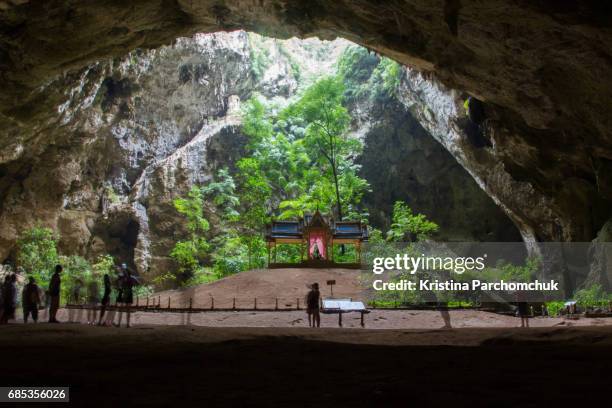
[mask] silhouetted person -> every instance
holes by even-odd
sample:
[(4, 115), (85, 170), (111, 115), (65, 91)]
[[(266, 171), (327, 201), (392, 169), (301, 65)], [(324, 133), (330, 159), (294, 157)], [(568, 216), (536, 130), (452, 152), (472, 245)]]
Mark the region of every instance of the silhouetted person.
[(104, 288), (103, 295), (101, 301), (101, 307), (98, 325), (102, 325), (102, 320), (104, 316), (107, 307), (110, 302), (111, 288), (111, 282), (109, 274), (104, 274), (103, 281)]
[(100, 300), (99, 297), (99, 287), (96, 276), (93, 276), (88, 284), (87, 289), (87, 299), (88, 303), (87, 312), (87, 323), (92, 325), (96, 323), (97, 313), (96, 309)]
[(2, 290), (3, 306), (3, 313), (1, 318), (0, 323), (5, 324), (11, 319), (14, 319), (17, 301), (16, 274), (12, 274), (6, 277)]
[(138, 281), (136, 279), (131, 273), (127, 267), (127, 265), (123, 264), (124, 273), (123, 286), (123, 301), (124, 305), (127, 309), (127, 327), (131, 327), (130, 325), (131, 311), (131, 306), (133, 303), (133, 288), (137, 285)]
[[(109, 317), (111, 320), (110, 322), (116, 326), (120, 326), (122, 317), (122, 313), (120, 308), (123, 303), (123, 276), (124, 278), (123, 272), (121, 268), (117, 267), (116, 270), (118, 271), (117, 278), (115, 281), (116, 295), (115, 300), (115, 304), (116, 308), (115, 308)], [(114, 324), (114, 318), (118, 311), (118, 324)]]
[(529, 314), (527, 302), (518, 302), (518, 312), (521, 319), (521, 327), (526, 328), (524, 327), (529, 328)]
[(448, 308), (448, 303), (446, 302), (438, 302), (438, 307), (440, 311), (441, 316), (444, 322), (444, 326), (441, 328), (448, 329), (452, 328), (450, 314)]
[[(123, 309), (125, 309), (127, 316), (127, 327), (130, 327), (130, 320), (131, 316), (130, 312), (130, 308), (133, 303), (133, 287), (139, 283), (134, 276), (133, 276), (125, 263), (121, 267), (121, 274), (118, 283), (121, 289), (121, 302), (120, 302)], [(118, 326), (121, 326), (122, 316), (122, 309), (119, 310)]]
[(23, 308), (23, 322), (26, 323), (28, 322), (28, 318), (31, 314), (35, 324), (38, 320), (38, 307), (40, 304), (40, 290), (36, 284), (36, 280), (31, 276), (29, 282), (23, 287), (23, 291), (21, 293), (21, 305)]
[(22, 299), (23, 315), (24, 323), (27, 323), (29, 315), (31, 315), (33, 321), (37, 323), (38, 317), (38, 312), (39, 306), (41, 302), (40, 295), (40, 290), (34, 278), (30, 276), (28, 284), (25, 285), (22, 291)]
[(318, 283), (313, 283), (310, 290), (307, 295), (306, 299), (308, 319), (309, 323), (309, 327), (320, 327), (320, 296), (319, 287)]
[(4, 281), (0, 282), (0, 323), (2, 323), (4, 315), (4, 289), (7, 284), (8, 284), (10, 277), (10, 275), (6, 275)]
[[(72, 287), (70, 291), (68, 302), (77, 305), (81, 305), (81, 290), (83, 286), (83, 282), (81, 278), (76, 278)], [(76, 322), (80, 322), (82, 314), (82, 309), (73, 309), (71, 308), (68, 310), (69, 322), (75, 321), (75, 313), (76, 315)]]
[(80, 304), (81, 302), (81, 290), (83, 286), (83, 282), (81, 278), (77, 278), (74, 283), (72, 289), (70, 293), (70, 297), (69, 302), (75, 304)]
[(529, 310), (528, 303), (524, 299), (525, 295), (521, 292), (517, 292), (517, 298), (518, 314), (521, 320), (521, 328), (529, 328)]
[(55, 268), (55, 271), (51, 278), (49, 286), (50, 307), (49, 314), (49, 323), (59, 323), (56, 317), (60, 302), (61, 280), (60, 274), (64, 271), (62, 266), (58, 264)]

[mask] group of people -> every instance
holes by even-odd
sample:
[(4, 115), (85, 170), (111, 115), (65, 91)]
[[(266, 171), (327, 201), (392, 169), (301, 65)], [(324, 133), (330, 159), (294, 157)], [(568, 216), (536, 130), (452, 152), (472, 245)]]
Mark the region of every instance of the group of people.
[[(138, 284), (138, 280), (131, 273), (126, 264), (122, 264), (121, 268), (118, 268), (118, 275), (115, 285), (115, 301), (119, 308), (118, 323), (114, 323), (116, 313), (114, 309), (106, 313), (111, 301), (111, 295), (113, 291), (113, 287), (110, 274), (104, 274), (102, 282), (104, 286), (101, 297), (98, 283), (94, 278), (87, 284), (87, 323), (108, 326), (112, 325), (121, 326), (123, 308), (132, 304), (134, 287)], [(60, 305), (61, 287), (62, 282), (61, 275), (64, 268), (60, 265), (56, 265), (55, 270), (50, 280), (48, 289), (45, 293), (38, 285), (34, 277), (29, 277), (27, 284), (23, 287), (21, 299), (24, 323), (27, 323), (30, 317), (34, 322), (38, 322), (38, 311), (48, 307), (48, 323), (58, 323), (57, 314)], [(10, 320), (14, 319), (17, 306), (17, 275), (13, 273), (6, 276), (0, 290), (0, 324), (6, 324)], [(82, 279), (76, 279), (69, 295), (69, 303), (81, 304), (81, 292), (83, 285)], [(130, 314), (128, 309), (127, 318), (127, 326), (130, 327)]]
[[(56, 317), (59, 306), (61, 280), (60, 275), (64, 268), (60, 265), (56, 265), (54, 273), (51, 278), (48, 290), (45, 294), (37, 284), (35, 277), (29, 277), (27, 284), (23, 288), (21, 296), (24, 322), (27, 323), (30, 316), (34, 322), (38, 322), (38, 310), (44, 305), (49, 308), (49, 323), (59, 323)], [(15, 273), (6, 275), (0, 291), (0, 324), (6, 324), (9, 320), (14, 319), (17, 306), (17, 276)]]

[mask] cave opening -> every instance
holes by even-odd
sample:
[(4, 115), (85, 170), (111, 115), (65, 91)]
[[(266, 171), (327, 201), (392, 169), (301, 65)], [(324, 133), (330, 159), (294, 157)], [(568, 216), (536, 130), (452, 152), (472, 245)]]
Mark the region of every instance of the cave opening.
[[(185, 406), (375, 406), (492, 404), (550, 406), (609, 399), (612, 267), (612, 19), (606, 2), (593, 0), (387, 1), (206, 0), (68, 1), (0, 0), (0, 261), (0, 308), (2, 369), (0, 399), (39, 392), (30, 385), (69, 386), (58, 391), (75, 405), (176, 405), (177, 395)], [(324, 261), (361, 256), (364, 249), (365, 271)], [(309, 263), (273, 269), (263, 254), (273, 249), (281, 264), (306, 258)], [(509, 288), (469, 292), (460, 288), (476, 281)], [(12, 311), (19, 320), (36, 319), (86, 324), (13, 324)], [(549, 294), (537, 283), (562, 282), (562, 289)], [(57, 263), (64, 265), (60, 288), (52, 274)], [(408, 288), (424, 279), (428, 286), (416, 292)], [(438, 246), (440, 256), (429, 256), (427, 245)], [(378, 292), (370, 277), (387, 288)], [(25, 281), (36, 278), (40, 291)]]
[[(507, 110), (491, 85), (487, 90), (464, 82), (468, 63), (450, 77), (443, 64), (434, 65), (415, 56), (423, 51), (417, 48), (397, 53), (391, 45), (366, 48), (335, 36), (340, 35), (363, 44), (369, 43), (346, 33), (325, 33), (321, 38), (278, 40), (246, 31), (213, 32), (178, 38), (172, 44), (153, 49), (138, 48), (125, 55), (72, 70), (36, 91), (30, 100), (49, 100), (54, 109), (35, 113), (49, 120), (48, 132), (55, 144), (71, 146), (70, 154), (80, 157), (75, 166), (61, 166), (49, 149), (35, 159), (55, 164), (33, 170), (32, 179), (54, 172), (59, 176), (56, 192), (64, 190), (64, 179), (76, 178), (79, 161), (88, 163), (86, 177), (64, 194), (62, 206), (43, 216), (61, 229), (62, 246), (92, 258), (112, 250), (141, 273), (156, 276), (176, 266), (170, 255), (175, 245), (190, 234), (173, 203), (194, 186), (220, 188), (238, 173), (237, 164), (248, 155), (249, 139), (243, 130), (244, 108), (256, 94), (265, 100), (266, 109), (276, 115), (323, 76), (342, 76), (344, 104), (350, 116), (349, 135), (362, 143), (362, 151), (351, 155), (354, 174), (369, 185), (360, 194), (360, 205), (335, 210), (329, 202), (330, 211), (367, 214), (372, 227), (383, 230), (391, 228), (394, 202), (404, 202), (417, 214), (423, 214), (440, 225), (433, 238), (443, 241), (506, 241), (593, 238), (606, 219), (606, 198), (598, 193), (605, 182), (603, 172), (574, 167), (582, 176), (569, 178), (572, 185), (551, 199), (552, 187), (542, 187), (549, 174), (534, 174), (527, 164), (537, 155), (529, 144), (540, 134), (554, 135), (554, 130), (535, 131), (531, 126), (538, 121), (522, 108)], [(97, 233), (107, 218), (134, 217), (140, 229), (125, 229), (122, 239)], [(205, 238), (212, 239), (222, 231), (223, 212), (212, 198), (203, 207), (211, 225)], [(294, 124), (277, 117), (271, 123), (273, 132), (284, 131), (295, 139)], [(282, 215), (279, 207), (300, 197), (274, 197), (270, 217)], [(445, 20), (454, 37), (458, 37), (457, 12), (452, 6)], [(29, 197), (23, 211), (50, 197)], [(24, 159), (22, 146), (17, 144), (8, 155)], [(16, 189), (8, 192), (0, 207), (18, 195)], [(562, 202), (569, 194), (579, 198), (570, 205)], [(24, 216), (7, 221), (11, 226), (20, 225)], [(5, 240), (13, 246), (16, 233), (10, 232)], [(527, 154), (512, 154), (517, 145)], [(458, 52), (461, 62), (468, 55)], [(311, 11), (292, 10), (299, 15)], [(563, 217), (567, 211), (577, 215)], [(70, 127), (72, 136), (63, 133)]]
[[(268, 172), (265, 182), (272, 185), (285, 178), (270, 198), (268, 217), (288, 217), (286, 207), (301, 213), (319, 208), (338, 217), (332, 200), (297, 183), (315, 184), (319, 181), (285, 169), (303, 163), (286, 161), (290, 155), (310, 153), (294, 143), (306, 134), (302, 118), (291, 118), (288, 112), (315, 83), (326, 77), (340, 78), (342, 105), (347, 114), (346, 136), (362, 146), (346, 154), (350, 177), (365, 184), (357, 190), (358, 202), (348, 202), (344, 211), (360, 217), (369, 217), (371, 227), (385, 231), (391, 227), (394, 202), (404, 202), (417, 214), (423, 214), (440, 226), (434, 237), (443, 241), (522, 241), (521, 231), (456, 158), (440, 134), (452, 132), (477, 150), (492, 147), (481, 131), (485, 107), (475, 97), (469, 112), (463, 106), (469, 95), (442, 88), (427, 75), (346, 40), (293, 39), (281, 40), (237, 30), (179, 38), (172, 45), (153, 50), (139, 49), (115, 60), (101, 61), (74, 74), (57, 79), (45, 92), (52, 96), (64, 89), (73, 89), (74, 96), (60, 108), (61, 120), (96, 147), (87, 151), (74, 151), (89, 158), (87, 184), (94, 190), (89, 204), (82, 202), (82, 189), (70, 191), (66, 200), (77, 203), (70, 208), (95, 207), (80, 222), (98, 225), (82, 238), (90, 258), (109, 253), (151, 280), (177, 268), (175, 249), (193, 233), (187, 225), (190, 215), (177, 211), (176, 201), (188, 196), (193, 188), (208, 189), (203, 211), (211, 226), (203, 235), (214, 243), (227, 229), (227, 215), (234, 192), (223, 191), (241, 178), (237, 166), (241, 159), (268, 155), (264, 167), (276, 161), (281, 166)], [(270, 144), (254, 151), (250, 145), (254, 136), (244, 131), (245, 110), (255, 99), (262, 102), (269, 117), (263, 125), (271, 126)], [(70, 146), (73, 142), (70, 135), (57, 132), (57, 137)], [(83, 230), (66, 223), (71, 239)], [(215, 264), (210, 254), (200, 258), (207, 265)], [(188, 281), (195, 274), (180, 272), (181, 281)], [(100, 161), (98, 152), (105, 152), (106, 159)], [(312, 157), (306, 166), (317, 166)], [(93, 120), (99, 124), (85, 131)], [(301, 199), (303, 208), (293, 207)]]

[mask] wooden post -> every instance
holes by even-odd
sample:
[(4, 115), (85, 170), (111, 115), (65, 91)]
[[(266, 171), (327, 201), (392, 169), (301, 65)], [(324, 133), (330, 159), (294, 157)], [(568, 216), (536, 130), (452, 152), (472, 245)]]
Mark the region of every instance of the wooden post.
[(299, 298), (295, 299), (297, 300), (297, 310), (300, 310), (300, 300)]
[(140, 306), (139, 305), (139, 296), (137, 296), (136, 299), (136, 307)]
[(234, 296), (233, 300), (233, 304), (232, 309), (235, 310), (236, 308), (236, 299)]
[(364, 313), (365, 312), (361, 311), (361, 326), (362, 328), (365, 327), (364, 322)]
[(275, 301), (275, 310), (278, 310), (278, 298), (276, 298)]
[(214, 297), (211, 297), (211, 310), (214, 310)]
[(342, 327), (342, 313), (341, 311), (337, 314), (339, 314), (339, 319), (338, 321), (339, 327)]
[(256, 311), (257, 307), (257, 299), (255, 296), (254, 301), (254, 308)]
[(167, 308), (170, 309), (171, 305), (171, 299), (172, 298), (168, 297), (168, 304)]
[(158, 298), (158, 308), (161, 308), (161, 295), (159, 295)]
[(190, 298), (189, 301), (189, 309), (191, 313), (192, 310), (192, 298)]
[(147, 295), (146, 304), (146, 308), (148, 308), (149, 304), (149, 298)]

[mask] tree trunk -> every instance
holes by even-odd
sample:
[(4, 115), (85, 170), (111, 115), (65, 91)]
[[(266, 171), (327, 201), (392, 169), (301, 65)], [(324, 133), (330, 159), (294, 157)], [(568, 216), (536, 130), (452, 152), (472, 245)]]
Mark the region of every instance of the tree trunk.
[(338, 221), (342, 221), (343, 217), (339, 191), (339, 185), (337, 171), (334, 163), (332, 166), (334, 180), (336, 195), (337, 205)]

